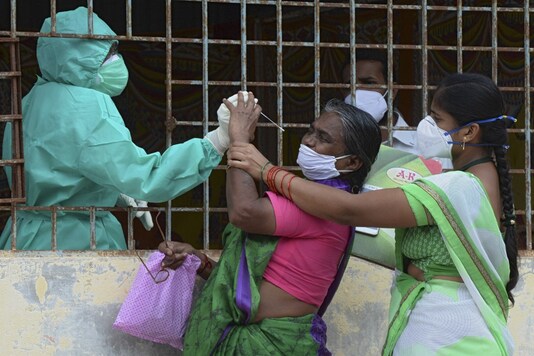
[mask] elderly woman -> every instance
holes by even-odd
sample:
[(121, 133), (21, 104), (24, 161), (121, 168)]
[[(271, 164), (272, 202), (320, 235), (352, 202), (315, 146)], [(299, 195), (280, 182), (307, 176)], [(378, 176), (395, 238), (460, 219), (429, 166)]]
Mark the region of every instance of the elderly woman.
[[(318, 313), (334, 280), (352, 232), (352, 227), (316, 218), (301, 210), (289, 200), (273, 192), (260, 196), (252, 177), (240, 169), (229, 169), (227, 173), (227, 195), (230, 223), (224, 233), (224, 250), (217, 266), (212, 270), (214, 262), (188, 244), (173, 242), (160, 244), (160, 250), (167, 255), (164, 266), (179, 266), (187, 253), (199, 256), (203, 261), (199, 270), (200, 275), (208, 280), (193, 309), (185, 339), (184, 354), (237, 354), (250, 355), (259, 350), (273, 354), (289, 354), (298, 350), (298, 354), (328, 354), (326, 347), (326, 326)], [(381, 139), (379, 127), (369, 114), (341, 101), (335, 99), (328, 102), (323, 112), (312, 124), (302, 139), (297, 162), (307, 178), (321, 184), (352, 193), (358, 193), (378, 153)], [(245, 130), (234, 130), (232, 139), (247, 140), (260, 112), (250, 99), (245, 105), (241, 94), (236, 107), (224, 100), (231, 113), (231, 119), (240, 118), (252, 124)], [(291, 185), (291, 180), (280, 176), (283, 185)]]

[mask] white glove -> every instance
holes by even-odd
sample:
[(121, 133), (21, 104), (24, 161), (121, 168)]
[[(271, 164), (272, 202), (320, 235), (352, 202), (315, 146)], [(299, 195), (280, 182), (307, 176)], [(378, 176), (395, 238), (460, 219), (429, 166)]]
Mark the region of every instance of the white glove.
[[(222, 103), (217, 111), (219, 126), (218, 128), (212, 131), (208, 132), (205, 138), (211, 142), (222, 156), (228, 148), (230, 144), (230, 140), (228, 132), (228, 129), (230, 117), (230, 112), (226, 105)], [(237, 106), (238, 98), (238, 94), (235, 94), (227, 99), (235, 106)], [(248, 92), (242, 91), (244, 98), (245, 104), (248, 100)], [(257, 104), (258, 99), (253, 99)]]
[[(117, 206), (124, 207), (132, 206), (133, 207), (148, 207), (147, 201), (137, 200), (126, 195), (121, 193), (118, 198), (116, 204)], [(141, 222), (143, 226), (147, 231), (151, 230), (153, 226), (153, 222), (152, 217), (149, 211), (136, 211), (135, 215)]]
[[(150, 231), (153, 227), (154, 226), (152, 218), (150, 211), (137, 211), (136, 213), (136, 217), (139, 218), (144, 228), (148, 231)], [(138, 207), (148, 207), (148, 203), (146, 201), (140, 200), (135, 200), (135, 203), (136, 201)]]

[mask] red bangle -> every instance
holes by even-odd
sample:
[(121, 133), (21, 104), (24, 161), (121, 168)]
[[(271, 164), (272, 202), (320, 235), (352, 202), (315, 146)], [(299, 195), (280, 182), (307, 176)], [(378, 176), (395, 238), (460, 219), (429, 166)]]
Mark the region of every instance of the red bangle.
[(270, 190), (274, 192), (278, 192), (277, 191), (275, 184), (276, 176), (282, 170), (280, 167), (274, 166), (268, 170), (267, 175), (266, 183)]
[(287, 198), (287, 196), (285, 195), (283, 187), (283, 183), (286, 177), (290, 174), (292, 173), (285, 171), (285, 174), (283, 175), (281, 179), (279, 192), (282, 193), (280, 194)]
[(197, 270), (197, 274), (199, 274), (199, 275), (203, 273), (205, 269), (209, 266), (210, 270), (212, 267), (212, 266), (211, 262), (205, 253), (201, 253), (205, 258), (203, 262), (203, 265), (201, 269), (199, 270)]

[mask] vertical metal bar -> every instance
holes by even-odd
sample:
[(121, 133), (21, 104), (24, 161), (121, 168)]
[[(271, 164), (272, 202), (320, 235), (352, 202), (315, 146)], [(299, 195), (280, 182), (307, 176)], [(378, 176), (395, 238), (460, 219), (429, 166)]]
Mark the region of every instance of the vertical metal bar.
[(350, 80), (350, 88), (351, 102), (354, 106), (356, 103), (356, 97), (355, 93), (356, 87), (356, 61), (357, 57), (355, 44), (356, 28), (356, 13), (355, 0), (350, 0), (349, 3), (349, 54), (350, 66), (349, 70)]
[(133, 235), (133, 226), (134, 212), (132, 209), (132, 207), (128, 207), (127, 218), (128, 219), (127, 232), (128, 236), (127, 237), (127, 241), (128, 249), (131, 250), (135, 249), (135, 243)]
[(17, 226), (16, 222), (17, 220), (16, 207), (16, 203), (12, 203), (11, 206), (11, 250), (16, 250), (17, 230)]
[[(203, 68), (202, 66), (203, 73), (202, 78), (203, 100), (203, 122), (204, 134), (208, 133), (209, 108), (208, 103), (209, 105), (208, 66), (208, 14), (208, 0), (202, 0), (202, 52)], [(203, 205), (204, 209), (203, 214), (203, 248), (207, 250), (209, 249), (209, 193), (209, 178), (208, 181), (203, 183)]]
[(88, 16), (88, 34), (91, 35), (92, 35), (94, 31), (93, 28), (93, 0), (87, 0)]
[(50, 9), (51, 15), (50, 13), (51, 21), (51, 33), (54, 34), (56, 33), (56, 11), (57, 13), (56, 4), (56, 0), (51, 0), (50, 3)]
[[(255, 78), (262, 78), (262, 70), (264, 59), (268, 54), (265, 50), (265, 46), (255, 46), (253, 58), (255, 59), (254, 64), (254, 70)], [(255, 18), (253, 28), (254, 34), (254, 38), (260, 38), (263, 31), (263, 19)], [(255, 88), (255, 96), (259, 98), (257, 99), (264, 98), (268, 95), (269, 88), (265, 87)], [(273, 117), (273, 120), (278, 120), (277, 117)]]
[(132, 35), (132, 5), (131, 0), (127, 0), (126, 3), (126, 35), (129, 39)]
[[(172, 50), (172, 6), (171, 8), (172, 0), (165, 0), (165, 92), (166, 102), (165, 113), (166, 115), (165, 120), (167, 123), (167, 129), (165, 132), (165, 147), (169, 148), (172, 144), (172, 131), (176, 125), (169, 124), (176, 122), (172, 115)], [(172, 220), (172, 202), (168, 200), (165, 210), (165, 239), (170, 240), (171, 236)]]
[(52, 251), (56, 251), (57, 249), (57, 208), (56, 206), (52, 206), (51, 213), (51, 235), (52, 233), (51, 240), (51, 247)]
[(525, 85), (524, 89), (525, 103), (524, 107), (525, 117), (525, 193), (526, 201), (525, 212), (526, 218), (525, 222), (526, 232), (526, 250), (533, 250), (532, 231), (532, 205), (531, 196), (532, 192), (531, 167), (531, 117), (532, 106), (531, 101), (531, 84), (530, 80), (531, 70), (530, 47), (530, 22), (529, 1), (524, 1), (524, 27), (525, 75)]
[(388, 108), (387, 115), (387, 122), (388, 142), (393, 146), (393, 121), (394, 117), (393, 102), (393, 91), (392, 87), (393, 83), (393, 19), (393, 0), (388, 0), (387, 7), (387, 72), (388, 74), (386, 79), (387, 81), (387, 89), (390, 93), (387, 97), (387, 104)]
[[(277, 44), (276, 48), (277, 62), (277, 107), (278, 122), (281, 127), (283, 124), (283, 42), (282, 19), (283, 12), (282, 9), (282, 0), (276, 0), (276, 25), (277, 35), (276, 40)], [(277, 129), (277, 165), (283, 165), (283, 136), (281, 131)]]
[[(11, 198), (21, 198), (25, 196), (24, 176), (23, 165), (18, 163), (13, 166), (11, 171), (12, 175), (12, 187)], [(12, 148), (12, 158), (19, 159), (23, 157), (21, 120), (15, 120), (11, 122)], [(20, 104), (21, 100), (21, 80), (20, 75), (11, 79), (11, 113), (15, 115), (21, 115), (21, 110)], [(10, 61), (10, 70), (20, 72), (20, 58), (18, 40), (9, 43)], [(11, 216), (12, 220), (11, 225), (11, 249), (16, 250), (17, 231), (16, 218), (16, 209), (17, 203), (11, 202)], [(16, 16), (14, 12), (11, 13)]]
[(208, 56), (208, 0), (203, 0), (202, 3), (202, 83), (203, 105), (203, 134), (205, 134), (209, 131), (208, 120), (208, 115), (209, 109), (208, 102), (209, 92), (208, 79), (209, 81), (208, 74), (209, 65)]
[[(95, 208), (96, 207), (93, 206), (89, 207), (90, 230), (90, 249), (95, 251), (96, 247), (96, 225), (95, 227), (96, 219), (96, 213)], [(128, 224), (131, 224), (131, 221), (129, 221)]]
[(241, 16), (240, 20), (241, 32), (241, 86), (242, 90), (247, 90), (247, 29), (246, 25), (247, 21), (246, 16), (246, 0), (241, 0)]
[(10, 28), (11, 28), (10, 36), (11, 38), (15, 38), (16, 36), (16, 0), (11, 0), (11, 6), (10, 10), (11, 18), (11, 24)]
[(320, 1), (316, 1), (314, 8), (314, 56), (315, 60), (314, 67), (314, 94), (315, 100), (314, 104), (315, 110), (315, 118), (319, 117), (320, 111), (320, 84), (321, 80), (320, 69), (320, 29), (321, 31), (320, 22)]
[(498, 86), (498, 47), (497, 49), (498, 43), (498, 30), (497, 25), (498, 27), (497, 4), (497, 0), (492, 0), (492, 8), (491, 12), (492, 16), (492, 36), (491, 34), (492, 42), (492, 79)]
[(166, 240), (170, 241), (171, 239), (172, 233), (171, 235), (172, 227), (172, 201), (167, 201), (165, 208), (165, 213), (166, 211), (165, 218), (166, 223), (165, 230), (165, 240)]
[(422, 50), (421, 54), (422, 60), (422, 104), (423, 116), (428, 114), (428, 54), (427, 52), (428, 50), (427, 28), (428, 24), (427, 17), (427, 0), (423, 0), (422, 4), (421, 13), (421, 32)]
[[(15, 120), (11, 122), (12, 152), (12, 158), (17, 159), (22, 159), (23, 157), (22, 126), (22, 120)], [(12, 168), (11, 172), (12, 176), (12, 197), (19, 198), (23, 198), (25, 195), (23, 164), (15, 164)], [(22, 111), (20, 106), (21, 100), (21, 77), (19, 76), (11, 78), (11, 113), (15, 115), (20, 115)], [(21, 72), (20, 61), (20, 57), (18, 40), (9, 43), (10, 59), (10, 70), (16, 72)]]
[(458, 0), (457, 3), (457, 72), (462, 74), (463, 70), (463, 53), (462, 49), (463, 43), (463, 15), (462, 0)]

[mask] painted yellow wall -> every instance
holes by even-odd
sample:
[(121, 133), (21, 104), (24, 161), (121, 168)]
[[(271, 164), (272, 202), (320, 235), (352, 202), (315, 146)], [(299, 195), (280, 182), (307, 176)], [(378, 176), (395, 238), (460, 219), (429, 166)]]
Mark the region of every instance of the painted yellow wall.
[[(127, 252), (107, 253), (87, 252), (2, 252), (0, 254), (0, 350), (7, 355), (164, 355), (176, 355), (176, 350), (169, 346), (144, 341), (112, 329), (112, 325), (122, 302), (127, 294), (139, 265), (139, 259)], [(338, 292), (325, 316), (328, 327), (328, 347), (336, 355), (379, 355), (387, 327), (387, 314), (392, 271), (352, 257)], [(521, 279), (515, 291), (517, 304), (511, 311), (509, 324), (516, 343), (516, 355), (534, 355), (534, 343), (531, 337), (534, 333), (534, 258), (522, 258), (521, 263)]]

